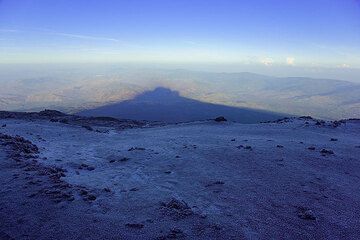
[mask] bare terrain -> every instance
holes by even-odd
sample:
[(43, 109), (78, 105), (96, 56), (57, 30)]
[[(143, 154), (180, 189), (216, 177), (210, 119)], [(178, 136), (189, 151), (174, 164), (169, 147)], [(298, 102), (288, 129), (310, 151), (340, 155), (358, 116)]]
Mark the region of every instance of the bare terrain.
[(331, 122), (313, 119), (309, 117), (287, 118), (278, 121), (258, 124), (243, 124), (232, 122), (201, 121), (179, 124), (164, 124), (105, 118), (90, 118), (73, 116), (51, 111), (32, 114), (1, 112), (0, 127), (0, 239), (358, 239), (360, 226), (360, 121), (355, 119)]

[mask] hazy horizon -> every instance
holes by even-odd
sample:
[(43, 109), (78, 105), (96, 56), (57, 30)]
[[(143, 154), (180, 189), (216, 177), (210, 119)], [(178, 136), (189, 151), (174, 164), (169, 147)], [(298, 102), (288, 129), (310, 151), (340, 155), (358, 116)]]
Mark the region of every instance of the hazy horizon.
[(246, 72), (274, 77), (302, 77), (318, 79), (329, 79), (352, 82), (356, 83), (360, 83), (360, 68), (353, 68), (349, 69), (339, 68), (311, 67), (297, 67), (273, 66), (269, 68), (266, 66), (260, 66), (255, 64), (251, 65), (238, 64), (200, 63), (195, 64), (185, 63), (143, 63), (121, 62), (114, 63), (35, 63), (31, 64), (21, 63), (0, 63), (0, 80), (6, 80), (3, 76), (16, 76), (16, 73), (22, 72), (45, 73), (48, 71), (54, 70), (58, 71), (62, 70), (66, 71), (70, 69), (72, 70), (77, 69), (90, 72), (106, 73), (106, 69), (146, 69), (169, 70), (178, 70), (178, 69), (191, 71), (221, 73), (242, 73)]
[(42, 63), (63, 64), (94, 63), (111, 64), (122, 63), (181, 66), (186, 69), (226, 72), (252, 72), (275, 76), (298, 76), (339, 79), (359, 82), (360, 56), (360, 24), (358, 20), (360, 15), (360, 2), (355, 0), (351, 1), (332, 0), (300, 1), (259, 0), (255, 1), (165, 1), (161, 0), (151, 1), (82, 1), (70, 2), (66, 1), (24, 0), (15, 1), (4, 0), (0, 2), (0, 64), (29, 64)]

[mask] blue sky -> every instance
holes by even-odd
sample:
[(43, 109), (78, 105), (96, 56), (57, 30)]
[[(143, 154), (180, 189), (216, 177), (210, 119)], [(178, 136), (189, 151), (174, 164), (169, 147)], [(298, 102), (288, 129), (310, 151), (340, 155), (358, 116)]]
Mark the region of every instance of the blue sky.
[(258, 65), (269, 67), (289, 66), (337, 68), (360, 68), (360, 0), (254, 0), (250, 1), (232, 0), (78, 0), (0, 0), (0, 63), (90, 62), (145, 62), (220, 63)]

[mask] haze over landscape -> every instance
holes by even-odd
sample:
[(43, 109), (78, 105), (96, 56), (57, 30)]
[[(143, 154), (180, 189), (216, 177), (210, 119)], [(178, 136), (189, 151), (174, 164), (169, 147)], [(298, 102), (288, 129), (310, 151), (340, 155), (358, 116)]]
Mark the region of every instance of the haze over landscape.
[(118, 0), (56, 0), (0, 0), (0, 186), (0, 239), (297, 239), (357, 239), (360, 235), (360, 182), (360, 14), (360, 1), (356, 0), (248, 0)]

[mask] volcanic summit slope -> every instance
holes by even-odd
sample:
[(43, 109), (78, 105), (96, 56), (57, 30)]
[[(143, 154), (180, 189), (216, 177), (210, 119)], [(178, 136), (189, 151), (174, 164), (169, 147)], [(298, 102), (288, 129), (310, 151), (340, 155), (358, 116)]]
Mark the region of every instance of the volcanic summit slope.
[(50, 116), (26, 115), (1, 115), (0, 124), (0, 181), (1, 185), (0, 202), (0, 239), (11, 239), (237, 239), (358, 239), (360, 226), (360, 120), (325, 122), (306, 117), (298, 118), (288, 118), (274, 122), (258, 124), (242, 124), (230, 122), (201, 121), (183, 124), (155, 126), (144, 122), (126, 122), (107, 124), (112, 119), (80, 120), (67, 117), (68, 121), (60, 121), (65, 117), (48, 111)]

